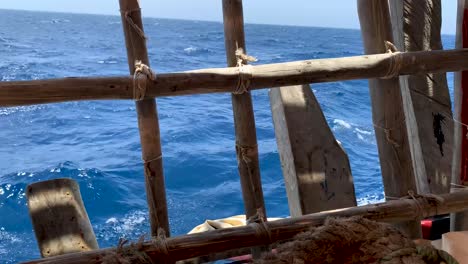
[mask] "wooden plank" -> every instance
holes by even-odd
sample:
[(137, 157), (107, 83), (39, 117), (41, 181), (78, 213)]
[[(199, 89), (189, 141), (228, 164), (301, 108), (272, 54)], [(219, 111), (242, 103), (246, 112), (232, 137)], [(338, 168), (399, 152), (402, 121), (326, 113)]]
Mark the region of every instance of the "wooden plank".
[[(459, 50), (430, 51), (399, 53), (391, 53), (327, 59), (322, 59), (250, 66), (251, 75), (250, 80), (250, 90), (303, 84), (329, 82), (360, 79), (379, 78), (401, 75), (411, 75), (425, 73), (453, 72), (468, 69), (468, 48)], [(0, 107), (83, 100), (133, 99), (133, 77), (121, 77), (69, 78), (60, 79), (4, 82), (0, 82)], [(148, 98), (198, 94), (232, 92), (236, 90), (239, 79), (239, 69), (234, 67), (226, 68), (204, 69), (186, 72), (158, 74), (156, 80), (148, 83), (146, 94)]]
[(270, 90), (270, 100), (279, 154), (283, 171), (291, 216), (296, 216), (334, 209), (356, 206), (356, 201), (352, 174), (347, 154), (335, 138), (327, 122), (319, 104), (309, 85), (301, 85), (303, 86), (285, 87)]
[[(259, 209), (262, 212), (263, 220), (266, 221), (266, 213), (260, 175), (258, 155), (258, 149), (252, 99), (249, 91), (242, 94), (232, 94), (232, 103), (234, 115), (234, 119), (236, 139), (236, 148), (240, 178), (244, 203), (245, 212), (247, 219), (256, 215)], [(235, 67), (237, 64), (236, 49), (241, 48), (246, 53), (244, 30), (243, 11), (242, 0), (222, 0), (224, 26), (225, 44), (228, 67)]]
[[(401, 197), (407, 195), (408, 191), (416, 191), (416, 185), (412, 163), (401, 93), (398, 78), (392, 78), (388, 79), (370, 79), (369, 83), (372, 106), (372, 114), (378, 148), (385, 193), (387, 197)], [(390, 21), (389, 9), (387, 0), (358, 0), (358, 10), (362, 34), (366, 54), (384, 53), (387, 49), (385, 41), (393, 42), (392, 31)], [(421, 227), (419, 221), (412, 220), (401, 224), (400, 228), (410, 236), (414, 238), (421, 238)]]
[[(400, 82), (405, 103), (405, 108), (414, 168), (419, 192), (424, 193), (445, 193), (449, 191), (451, 178), (453, 135), (453, 128), (451, 104), (447, 81), (445, 72), (438, 74), (424, 74), (404, 76)], [(390, 4), (394, 28), (395, 44), (400, 51), (442, 50), (441, 36), (441, 0), (418, 1), (412, 0), (391, 0)]]
[[(468, 71), (463, 71), (461, 72), (456, 72), (454, 76), (455, 81), (454, 86), (454, 95), (455, 100), (454, 105), (454, 112), (455, 120), (460, 121), (454, 123), (454, 128), (455, 132), (454, 141), (452, 176), (452, 181), (454, 185), (467, 186), (468, 184), (468, 127), (460, 123), (468, 124), (468, 91)], [(468, 47), (468, 0), (458, 0), (458, 7), (456, 37), (456, 47), (460, 48), (464, 47)], [(468, 230), (468, 211), (451, 215), (451, 231), (463, 231)], [(453, 191), (458, 191), (459, 187), (453, 187)]]
[[(166, 193), (164, 180), (160, 134), (159, 124), (155, 100), (151, 98), (138, 101), (136, 101), (136, 106), (142, 151), (142, 157), (144, 164), (144, 170), (146, 186), (146, 192), (149, 210), (151, 229), (151, 235), (156, 236), (158, 232), (158, 228), (162, 228), (168, 237), (170, 233), (166, 199)], [(149, 66), (149, 61), (146, 46), (146, 40), (144, 36), (140, 8), (138, 0), (120, 0), (120, 9), (122, 13), (122, 23), (124, 31), (126, 44), (129, 69), (132, 75), (135, 71), (135, 62), (140, 61)]]
[[(468, 190), (455, 193), (445, 194), (434, 197), (416, 197), (412, 199), (403, 199), (390, 201), (382, 203), (317, 213), (298, 217), (289, 218), (265, 223), (271, 235), (271, 243), (287, 240), (299, 233), (308, 230), (312, 227), (322, 225), (327, 217), (342, 217), (361, 216), (372, 220), (384, 222), (396, 222), (433, 216), (439, 214), (462, 211), (468, 209)], [(164, 241), (167, 246), (168, 254), (175, 260), (182, 260), (240, 248), (255, 247), (266, 242), (258, 238), (258, 229), (248, 225), (246, 226), (222, 229), (195, 234), (169, 238)], [(103, 257), (115, 254), (116, 248), (111, 249), (105, 249), (77, 254), (73, 254), (45, 259), (31, 261), (25, 263), (66, 263), (70, 264), (81, 263), (102, 263)], [(164, 256), (160, 241), (153, 240), (144, 243), (140, 248), (155, 260)]]
[(34, 230), (40, 251), (42, 257), (49, 257), (61, 255), (69, 253), (89, 251), (99, 249), (97, 241), (81, 197), (79, 186), (75, 180), (63, 178), (39, 182), (27, 186), (26, 192), (28, 207)]

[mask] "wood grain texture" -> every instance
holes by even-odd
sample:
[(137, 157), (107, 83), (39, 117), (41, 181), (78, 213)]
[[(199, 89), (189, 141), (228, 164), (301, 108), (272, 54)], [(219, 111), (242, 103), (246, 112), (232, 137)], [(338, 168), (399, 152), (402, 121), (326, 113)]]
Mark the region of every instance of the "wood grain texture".
[(34, 183), (27, 186), (26, 191), (29, 212), (40, 251), (42, 257), (51, 257), (69, 253), (80, 252), (99, 249), (94, 232), (83, 203), (77, 182), (71, 179), (56, 179), (52, 180)]
[[(451, 179), (453, 140), (453, 127), (451, 105), (447, 81), (445, 72), (437, 74), (423, 74), (401, 77), (400, 82), (403, 96), (406, 100), (405, 107), (413, 164), (417, 181), (418, 191), (422, 193), (445, 193), (449, 191)], [(441, 38), (441, 0), (416, 1), (412, 0), (391, 0), (390, 4), (394, 28), (395, 44), (400, 51), (442, 50)]]
[[(362, 216), (372, 220), (386, 222), (397, 222), (428, 217), (441, 214), (462, 211), (468, 209), (468, 190), (460, 192), (440, 195), (437, 199), (420, 197), (413, 199), (401, 199), (378, 204), (374, 204), (318, 213), (268, 222), (266, 224), (271, 234), (271, 243), (287, 240), (299, 233), (307, 230), (314, 226), (322, 225), (327, 217), (341, 217)], [(183, 260), (225, 251), (262, 245), (265, 241), (259, 238), (255, 228), (247, 226), (223, 229), (201, 233), (170, 238), (166, 240), (168, 252), (173, 260)], [(24, 263), (67, 263), (71, 264), (82, 263), (102, 263), (103, 257), (110, 254), (115, 253), (116, 248), (111, 248), (76, 254), (72, 254), (32, 261)], [(161, 259), (160, 243), (155, 241), (147, 241), (140, 248), (155, 260)]]
[[(468, 172), (467, 168), (468, 162), (468, 139), (466, 135), (468, 134), (468, 128), (458, 123), (454, 123), (454, 140), (453, 155), (452, 178), (452, 184), (468, 186)], [(468, 71), (454, 73), (454, 113), (455, 119), (466, 124), (468, 121), (468, 94), (466, 91), (468, 88)], [(456, 39), (455, 47), (459, 48), (468, 47), (468, 0), (458, 0)], [(464, 231), (468, 230), (468, 211), (466, 211), (451, 215), (451, 231)], [(451, 191), (458, 191), (456, 187)]]
[[(263, 194), (260, 176), (257, 139), (252, 101), (250, 91), (242, 94), (232, 94), (232, 103), (234, 115), (234, 120), (236, 140), (236, 148), (238, 164), (246, 217), (249, 218), (257, 215), (257, 210), (261, 210), (266, 221), (266, 214)], [(223, 12), (225, 44), (228, 67), (235, 67), (237, 64), (236, 50), (241, 47), (246, 53), (244, 30), (243, 11), (242, 0), (222, 0)]]
[[(136, 101), (136, 106), (142, 151), (142, 157), (144, 164), (144, 169), (146, 188), (146, 193), (149, 209), (151, 229), (151, 235), (156, 236), (159, 227), (165, 230), (167, 237), (170, 234), (163, 169), (159, 124), (155, 99), (149, 98), (140, 101)], [(120, 0), (120, 9), (122, 13), (122, 23), (126, 42), (128, 62), (130, 74), (134, 73), (135, 69), (135, 62), (140, 61), (149, 66), (149, 62), (146, 45), (146, 40), (135, 28), (136, 25), (143, 33), (143, 28), (140, 8), (138, 0)], [(133, 94), (133, 84), (132, 89), (131, 94)], [(130, 25), (134, 22), (134, 26)]]
[[(251, 90), (304, 84), (387, 77), (393, 72), (397, 75), (410, 75), (426, 73), (454, 72), (468, 69), (468, 49), (455, 50), (390, 53), (327, 59), (320, 59), (250, 66), (252, 73), (250, 85)], [(126, 99), (133, 99), (133, 77), (129, 76), (123, 77), (69, 78), (44, 80), (0, 82), (0, 107), (14, 106), (82, 100)], [(239, 78), (239, 69), (234, 67), (227, 68), (202, 69), (185, 72), (158, 74), (156, 80), (148, 83), (146, 96), (149, 98), (210, 93), (223, 93), (235, 91)], [(395, 69), (394, 65), (400, 66)]]
[[(415, 180), (406, 124), (402, 97), (398, 78), (392, 78), (388, 79), (370, 79), (369, 83), (372, 106), (372, 115), (377, 142), (385, 195), (388, 197), (401, 197), (407, 195), (408, 191), (417, 191)], [(358, 10), (363, 40), (366, 54), (370, 54), (381, 53), (387, 50), (385, 41), (393, 42), (392, 31), (390, 20), (390, 15), (387, 0), (358, 0)], [(407, 234), (413, 238), (417, 238), (421, 237), (421, 227), (419, 221), (409, 221), (400, 225)]]
[(319, 104), (309, 85), (270, 89), (270, 98), (276, 138), (288, 196), (288, 200), (291, 216), (296, 216), (334, 209), (356, 206), (356, 202), (353, 179), (347, 154), (335, 138), (327, 122)]

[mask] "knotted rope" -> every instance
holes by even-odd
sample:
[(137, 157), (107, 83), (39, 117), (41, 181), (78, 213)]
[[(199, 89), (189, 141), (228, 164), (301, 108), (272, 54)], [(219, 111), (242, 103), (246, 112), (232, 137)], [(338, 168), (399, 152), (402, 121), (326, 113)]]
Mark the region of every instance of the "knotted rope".
[(136, 101), (140, 101), (144, 99), (146, 95), (148, 80), (151, 82), (156, 80), (156, 73), (151, 70), (148, 66), (144, 64), (140, 61), (136, 61), (135, 64), (135, 69), (133, 83), (133, 99)]
[(272, 236), (271, 231), (268, 226), (266, 222), (266, 218), (261, 208), (258, 208), (256, 214), (250, 217), (247, 221), (248, 226), (250, 226), (254, 229), (256, 238), (260, 241), (261, 241), (266, 245), (268, 245), (272, 243)]
[(374, 123), (373, 126), (381, 130), (385, 133), (386, 140), (394, 146), (396, 147), (400, 147), (400, 144), (391, 137), (391, 131), (394, 130), (398, 129), (405, 123), (406, 119), (404, 118), (403, 120), (397, 123), (397, 125), (391, 128), (386, 128), (378, 125)]
[(258, 60), (255, 57), (251, 56), (245, 54), (243, 49), (242, 48), (238, 48), (235, 53), (237, 60), (237, 65), (239, 72), (239, 77), (236, 89), (234, 90), (233, 94), (237, 94), (236, 95), (245, 93), (249, 91), (250, 85), (250, 81), (252, 77), (252, 69), (251, 65), (247, 65), (247, 62), (254, 62)]
[(426, 212), (425, 208), (429, 208), (427, 209), (431, 211), (431, 207), (426, 205), (435, 204), (435, 208), (436, 212), (434, 215), (438, 215), (438, 208), (437, 206), (444, 203), (444, 199), (440, 196), (435, 194), (416, 194), (413, 190), (409, 190), (407, 196), (402, 197), (398, 198), (399, 197), (385, 196), (386, 200), (398, 200), (409, 201), (409, 205), (414, 208), (415, 206), (415, 214), (417, 220), (427, 217), (429, 215), (433, 215), (429, 212)]
[(403, 65), (403, 58), (402, 56), (394, 44), (388, 41), (385, 41), (386, 52), (392, 54), (390, 58), (390, 63), (388, 71), (384, 77), (381, 79), (389, 79), (393, 78), (398, 77), (400, 72)]
[(157, 233), (157, 237), (153, 240), (157, 249), (158, 254), (161, 256), (162, 262), (162, 263), (167, 264), (175, 263), (171, 260), (167, 243), (167, 241), (164, 229), (160, 228), (158, 228)]

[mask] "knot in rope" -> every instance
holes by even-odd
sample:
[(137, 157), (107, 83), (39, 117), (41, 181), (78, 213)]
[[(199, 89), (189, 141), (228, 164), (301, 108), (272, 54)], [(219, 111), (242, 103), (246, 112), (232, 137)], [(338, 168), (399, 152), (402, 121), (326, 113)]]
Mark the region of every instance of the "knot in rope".
[(266, 245), (271, 244), (272, 242), (272, 236), (271, 231), (268, 226), (266, 222), (266, 218), (261, 208), (258, 208), (256, 214), (247, 219), (247, 224), (253, 228), (255, 232), (255, 236)]
[(135, 64), (135, 68), (133, 84), (133, 96), (135, 101), (139, 101), (144, 99), (146, 95), (147, 85), (148, 80), (152, 81), (156, 80), (156, 73), (151, 70), (150, 67), (144, 64), (140, 61), (136, 61)]
[(385, 43), (386, 52), (393, 55), (390, 57), (390, 61), (388, 70), (386, 74), (382, 79), (390, 79), (399, 76), (400, 71), (403, 64), (403, 58), (402, 56), (394, 44), (389, 41), (385, 41), (384, 45)]
[(237, 61), (237, 65), (239, 72), (239, 77), (238, 81), (237, 86), (233, 94), (242, 94), (248, 92), (249, 90), (250, 85), (250, 81), (252, 77), (252, 67), (249, 65), (247, 65), (247, 62), (254, 62), (258, 60), (255, 57), (245, 54), (243, 49), (242, 48), (238, 48), (235, 53)]

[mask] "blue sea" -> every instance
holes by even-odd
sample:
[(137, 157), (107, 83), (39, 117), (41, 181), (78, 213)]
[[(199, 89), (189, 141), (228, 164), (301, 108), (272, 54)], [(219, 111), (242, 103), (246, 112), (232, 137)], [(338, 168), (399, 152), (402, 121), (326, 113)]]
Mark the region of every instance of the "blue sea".
[[(115, 246), (121, 237), (135, 240), (149, 231), (140, 144), (135, 107), (133, 101), (85, 101), (21, 107), (0, 108), (0, 263), (16, 262), (40, 257), (29, 218), (24, 191), (28, 183), (69, 176), (78, 181), (89, 216), (101, 247)], [(215, 219), (244, 213), (236, 160), (234, 128), (230, 94), (211, 94), (157, 99), (160, 122), (165, 176), (172, 235), (184, 234), (206, 219)], [(30, 80), (76, 76), (116, 76), (129, 74), (120, 16), (105, 16), (0, 10), (0, 81)], [(371, 119), (371, 112), (367, 80), (312, 85), (330, 126), (349, 155), (359, 203), (377, 202), (384, 198), (375, 139)], [(151, 66), (157, 72), (171, 72), (213, 67), (225, 67), (223, 23), (144, 18)], [(258, 64), (320, 58), (350, 56), (363, 54), (360, 32), (356, 30), (246, 24), (247, 53), (258, 58)], [(287, 217), (289, 213), (272, 121), (267, 89), (252, 92), (258, 137), (261, 172), (268, 217)], [(454, 36), (443, 36), (445, 48), (454, 48)], [(452, 87), (452, 74), (448, 82)]]

